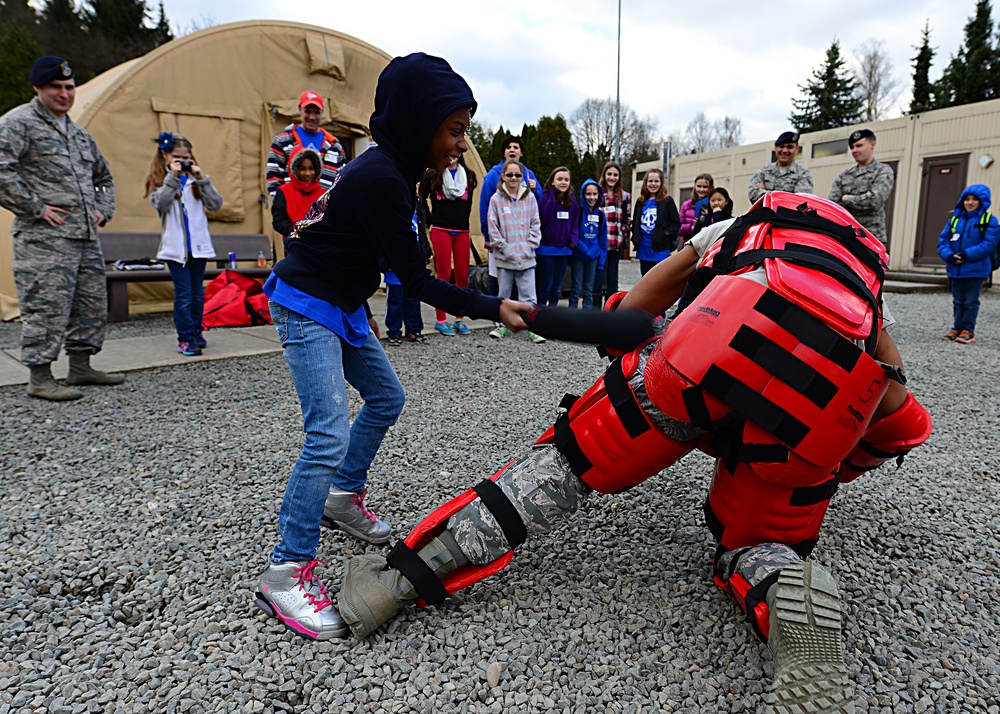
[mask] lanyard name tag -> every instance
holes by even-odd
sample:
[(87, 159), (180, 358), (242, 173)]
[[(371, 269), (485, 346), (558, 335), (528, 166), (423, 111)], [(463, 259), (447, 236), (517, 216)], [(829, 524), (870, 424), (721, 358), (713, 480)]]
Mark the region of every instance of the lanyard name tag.
[(600, 217), (597, 215), (588, 215), (588, 219), (587, 219), (589, 223), (599, 223)]
[(569, 218), (569, 212), (567, 211), (560, 211), (556, 213), (556, 218), (562, 220), (568, 220)]

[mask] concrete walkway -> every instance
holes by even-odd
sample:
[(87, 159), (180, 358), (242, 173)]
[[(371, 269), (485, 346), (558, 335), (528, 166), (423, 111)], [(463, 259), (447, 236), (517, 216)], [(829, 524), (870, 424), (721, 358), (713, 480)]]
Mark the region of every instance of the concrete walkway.
[[(212, 329), (205, 336), (210, 345), (201, 356), (187, 357), (176, 352), (176, 336), (172, 333), (106, 340), (102, 351), (93, 358), (92, 363), (96, 368), (107, 371), (124, 372), (276, 352), (282, 349), (276, 332), (271, 325), (251, 327)], [(0, 350), (0, 386), (27, 384), (29, 371), (19, 360), (19, 349)], [(382, 338), (387, 337), (384, 323), (385, 294), (379, 293), (370, 299), (369, 304), (379, 325)], [(423, 332), (431, 339), (440, 337), (433, 328), (436, 319), (434, 309), (422, 304)], [(53, 367), (53, 373), (58, 380), (64, 378), (68, 370), (66, 355), (62, 353)], [(471, 329), (494, 327), (492, 322), (468, 319), (467, 323)]]

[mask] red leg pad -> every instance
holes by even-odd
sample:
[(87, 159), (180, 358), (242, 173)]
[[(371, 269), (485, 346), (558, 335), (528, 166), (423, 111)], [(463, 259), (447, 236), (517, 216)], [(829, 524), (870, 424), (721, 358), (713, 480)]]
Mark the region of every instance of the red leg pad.
[[(404, 540), (409, 549), (417, 552), (444, 530), (448, 519), (478, 497), (476, 490), (470, 489), (436, 509), (419, 523)], [(479, 565), (468, 563), (445, 575), (441, 581), (448, 593), (452, 594), (474, 583), (484, 579), (504, 569), (512, 561), (514, 551), (510, 551), (498, 559), (485, 565)], [(513, 462), (513, 460), (489, 478), (495, 482)], [(426, 601), (419, 597), (415, 602), (418, 607), (427, 607)]]
[(932, 421), (929, 413), (915, 398), (912, 393), (908, 393), (906, 399), (900, 409), (869, 426), (860, 442), (842, 463), (840, 471), (840, 483), (848, 483), (867, 471), (875, 469), (887, 460), (898, 459), (927, 440), (932, 430)]

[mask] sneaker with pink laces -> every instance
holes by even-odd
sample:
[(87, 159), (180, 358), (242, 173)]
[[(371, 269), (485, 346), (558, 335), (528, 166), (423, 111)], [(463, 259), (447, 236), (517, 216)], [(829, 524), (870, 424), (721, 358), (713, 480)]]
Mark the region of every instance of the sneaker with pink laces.
[(377, 518), (365, 503), (366, 489), (359, 493), (347, 491), (331, 490), (328, 494), (321, 523), (323, 527), (342, 530), (361, 540), (378, 545), (387, 543), (390, 538), (390, 526)]
[(324, 640), (346, 636), (349, 630), (333, 603), (326, 588), (314, 572), (317, 565), (326, 564), (314, 559), (310, 561), (296, 561), (270, 564), (260, 577), (256, 594), (255, 605), (268, 615), (277, 618), (286, 628), (306, 638), (317, 640)]

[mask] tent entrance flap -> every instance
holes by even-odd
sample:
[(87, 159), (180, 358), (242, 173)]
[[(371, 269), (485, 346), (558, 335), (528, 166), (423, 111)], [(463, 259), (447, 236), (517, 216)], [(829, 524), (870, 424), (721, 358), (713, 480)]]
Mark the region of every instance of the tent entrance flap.
[(193, 146), (193, 153), (202, 169), (212, 177), (212, 181), (224, 199), (223, 206), (218, 211), (206, 212), (210, 221), (231, 222), (243, 222), (245, 218), (242, 173), (242, 156), (240, 142), (241, 123), (244, 118), (243, 108), (239, 106), (193, 102), (152, 97), (152, 107), (157, 114), (160, 131), (178, 132), (187, 137)]

